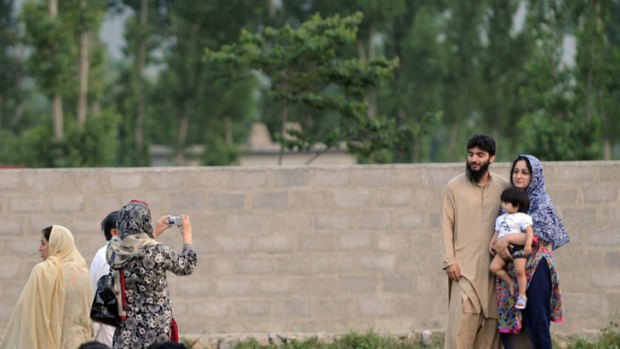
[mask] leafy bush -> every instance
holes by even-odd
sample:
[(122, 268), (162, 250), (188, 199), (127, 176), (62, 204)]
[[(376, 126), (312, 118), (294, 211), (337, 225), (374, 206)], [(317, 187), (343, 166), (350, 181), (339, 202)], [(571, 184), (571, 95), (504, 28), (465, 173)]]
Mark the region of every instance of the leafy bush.
[(594, 341), (583, 338), (579, 338), (569, 345), (567, 349), (620, 349), (620, 328), (617, 322), (611, 320), (608, 326), (601, 330), (601, 334), (599, 338)]

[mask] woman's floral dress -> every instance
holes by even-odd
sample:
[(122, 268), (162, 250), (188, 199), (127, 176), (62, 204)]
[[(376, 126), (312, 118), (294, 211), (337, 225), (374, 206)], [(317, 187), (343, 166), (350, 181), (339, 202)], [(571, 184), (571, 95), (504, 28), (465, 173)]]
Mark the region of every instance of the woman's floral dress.
[(133, 349), (146, 348), (152, 343), (169, 340), (171, 332), (171, 324), (173, 316), (166, 274), (167, 270), (177, 275), (190, 275), (196, 266), (197, 256), (191, 245), (185, 244), (180, 254), (164, 244), (157, 244), (145, 248), (143, 254), (139, 254), (125, 263), (123, 269), (125, 280), (127, 319), (115, 330), (113, 346), (114, 349)]
[[(561, 292), (559, 279), (554, 263), (551, 244), (539, 238), (537, 243), (533, 246), (533, 251), (526, 265), (527, 288), (539, 264), (539, 263), (548, 263), (551, 279), (550, 320), (556, 322), (562, 322), (563, 317)], [(522, 327), (522, 312), (514, 307), (516, 297), (510, 295), (510, 291), (506, 283), (497, 278), (496, 283), (499, 308), (499, 315), (498, 328), (500, 333), (509, 333), (514, 334), (520, 332)], [(514, 267), (511, 262), (508, 266), (507, 271), (511, 276), (515, 280)], [(518, 284), (515, 282), (515, 295), (518, 291)]]

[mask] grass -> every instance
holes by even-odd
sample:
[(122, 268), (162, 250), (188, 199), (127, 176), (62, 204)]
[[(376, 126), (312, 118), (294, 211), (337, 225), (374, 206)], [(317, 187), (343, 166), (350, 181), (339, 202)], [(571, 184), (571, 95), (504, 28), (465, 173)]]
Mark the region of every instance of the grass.
[(333, 343), (327, 343), (320, 341), (317, 337), (313, 337), (301, 342), (294, 340), (278, 346), (273, 345), (261, 346), (254, 340), (243, 342), (236, 345), (233, 349), (408, 349), (439, 348), (443, 346), (438, 341), (430, 346), (426, 346), (422, 344), (417, 340), (402, 340), (394, 336), (383, 336), (371, 331), (364, 334), (359, 334), (352, 332), (334, 340)]
[[(292, 339), (279, 344), (260, 344), (254, 339), (247, 340), (236, 344), (233, 349), (436, 349), (443, 348), (443, 340), (442, 336), (433, 335), (428, 345), (423, 344), (419, 338), (400, 338), (394, 335), (380, 335), (372, 331), (361, 334), (352, 332), (329, 341), (316, 337), (312, 337), (303, 341)], [(573, 337), (568, 337), (560, 341), (554, 340), (553, 348), (576, 349), (620, 349), (620, 325), (615, 321), (611, 321), (608, 326), (600, 331), (600, 335), (595, 338)], [(184, 344), (191, 349), (203, 349), (195, 341), (183, 340)]]
[(573, 338), (567, 347), (567, 349), (620, 349), (620, 327), (616, 321), (610, 321), (609, 325), (600, 331), (600, 335), (597, 339), (579, 338)]

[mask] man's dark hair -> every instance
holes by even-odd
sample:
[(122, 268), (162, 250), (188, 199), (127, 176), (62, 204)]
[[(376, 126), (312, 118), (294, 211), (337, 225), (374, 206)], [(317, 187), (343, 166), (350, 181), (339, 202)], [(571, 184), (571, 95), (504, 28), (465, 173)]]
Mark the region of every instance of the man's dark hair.
[(489, 153), (490, 157), (491, 156), (495, 155), (496, 151), (496, 145), (495, 140), (491, 137), (486, 135), (480, 134), (476, 134), (470, 138), (467, 144), (467, 148), (468, 152), (471, 148), (477, 147)]
[(112, 237), (111, 229), (117, 229), (117, 224), (116, 222), (119, 211), (114, 211), (110, 213), (102, 220), (101, 225), (101, 229), (104, 233), (106, 240), (109, 241)]
[(500, 197), (502, 202), (511, 203), (513, 206), (518, 207), (518, 211), (523, 213), (527, 213), (529, 209), (529, 204), (530, 204), (528, 195), (526, 191), (522, 189), (514, 187), (509, 187), (503, 191)]

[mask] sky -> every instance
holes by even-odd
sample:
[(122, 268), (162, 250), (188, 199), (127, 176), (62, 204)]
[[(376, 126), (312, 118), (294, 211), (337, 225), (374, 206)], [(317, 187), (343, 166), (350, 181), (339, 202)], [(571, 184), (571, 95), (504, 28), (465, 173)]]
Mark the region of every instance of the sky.
[(105, 17), (102, 26), (100, 37), (105, 44), (111, 57), (116, 60), (123, 58), (122, 50), (125, 46), (126, 42), (123, 36), (125, 20), (131, 16), (131, 10), (128, 9), (121, 14), (112, 14), (108, 12)]

